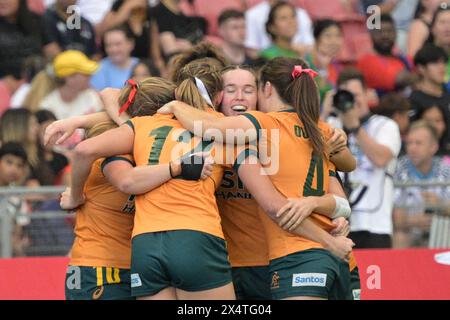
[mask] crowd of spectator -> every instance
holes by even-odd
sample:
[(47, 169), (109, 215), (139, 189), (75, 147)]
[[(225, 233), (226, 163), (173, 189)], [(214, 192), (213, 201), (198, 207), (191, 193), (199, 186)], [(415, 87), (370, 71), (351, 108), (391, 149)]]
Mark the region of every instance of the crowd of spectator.
[[(319, 75), (316, 79), (321, 95), (321, 118), (347, 130), (350, 146), (358, 161), (358, 168), (354, 173), (342, 177), (353, 207), (352, 236), (361, 247), (390, 247), (427, 246), (427, 240), (434, 215), (448, 216), (448, 210), (434, 208), (436, 204), (446, 204), (450, 199), (450, 186), (394, 188), (394, 182), (429, 181), (450, 182), (450, 60), (450, 4), (441, 0), (295, 0), (288, 1), (234, 0), (211, 1), (193, 0), (0, 0), (0, 184), (26, 186), (65, 185), (70, 169), (71, 148), (83, 138), (83, 132), (78, 132), (69, 141), (55, 149), (42, 144), (42, 132), (52, 121), (99, 111), (104, 107), (98, 93), (106, 87), (121, 88), (129, 77), (139, 81), (150, 76), (170, 77), (173, 56), (204, 40), (218, 46), (230, 64), (261, 65), (265, 60), (281, 56), (304, 58)], [(338, 90), (347, 90), (354, 95), (354, 109), (345, 112), (336, 110), (333, 99)], [(379, 25), (373, 29), (368, 22), (374, 12)]]

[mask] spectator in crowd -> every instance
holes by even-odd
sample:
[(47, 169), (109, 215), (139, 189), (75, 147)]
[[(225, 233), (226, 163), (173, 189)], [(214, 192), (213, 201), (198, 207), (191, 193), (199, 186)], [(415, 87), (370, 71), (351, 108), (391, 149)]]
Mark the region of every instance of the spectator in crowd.
[(436, 11), (433, 17), (431, 24), (431, 33), (428, 42), (434, 43), (436, 45), (443, 48), (447, 54), (450, 54), (450, 6), (444, 2), (440, 6)]
[(431, 105), (426, 107), (425, 107), (418, 113), (416, 117), (417, 119), (426, 121), (433, 126), (436, 131), (438, 137), (439, 143), (439, 149), (437, 155), (443, 156), (445, 161), (450, 161), (450, 141), (448, 138), (448, 125), (445, 120), (445, 116), (443, 112), (442, 108), (436, 105)]
[[(393, 214), (395, 230), (395, 247), (400, 248), (422, 246), (427, 246), (430, 230), (430, 226), (433, 218), (433, 213), (439, 213), (434, 207), (439, 204), (443, 206), (448, 205), (450, 198), (450, 187), (434, 186), (421, 187), (413, 186), (415, 187), (399, 188), (395, 190), (395, 209)], [(428, 181), (443, 182), (448, 182), (450, 179), (450, 166), (441, 161), (441, 158), (435, 156), (438, 150), (438, 138), (436, 130), (428, 123), (424, 121), (419, 121), (412, 124), (407, 139), (407, 154), (400, 159), (395, 176), (395, 181), (400, 182), (424, 182)]]
[[(420, 0), (361, 0), (363, 6), (364, 14), (370, 14), (374, 12), (367, 12), (368, 7), (374, 5), (381, 9), (381, 13), (387, 14), (391, 15), (395, 23), (397, 33), (397, 37), (396, 41), (397, 47), (402, 53), (407, 54), (407, 46), (409, 29), (412, 21), (416, 13), (416, 9)], [(437, 0), (430, 0), (435, 1)]]
[[(19, 143), (14, 142), (10, 142), (2, 145), (0, 149), (0, 187), (4, 187), (17, 186), (22, 184), (26, 178), (27, 168), (27, 155), (24, 149)], [(26, 212), (25, 207), (25, 203), (19, 197), (13, 196), (1, 199), (2, 213), (0, 214), (7, 214), (14, 219), (14, 225), (12, 237), (12, 251), (14, 257), (23, 256), (25, 255), (25, 250), (29, 243), (29, 240), (24, 233), (23, 228), (26, 225), (30, 222), (28, 218), (17, 215), (21, 212)]]
[(67, 185), (69, 177), (65, 170), (69, 163), (67, 158), (62, 154), (54, 150), (54, 146), (44, 145), (44, 137), (45, 129), (52, 123), (57, 120), (56, 116), (51, 111), (45, 110), (39, 110), (35, 115), (39, 124), (39, 149), (40, 157), (42, 160), (42, 165), (45, 166), (45, 176), (41, 174), (39, 181), (41, 185)]
[(10, 0), (1, 2), (0, 10), (0, 79), (8, 75), (12, 75), (19, 80), (23, 61), (29, 56), (41, 54), (42, 46), (42, 37), (41, 39), (42, 25), (41, 18), (29, 10), (27, 4), (27, 0)]
[(395, 2), (395, 7), (390, 13), (395, 23), (397, 36), (396, 39), (396, 47), (402, 54), (407, 55), (407, 48), (409, 31), (410, 27), (415, 15), (417, 6), (420, 0), (388, 0), (384, 2)]
[(434, 14), (439, 7), (443, 0), (420, 0), (416, 10), (415, 16), (413, 21), (410, 26), (408, 39), (407, 50), (407, 56), (414, 57), (417, 52), (425, 43), (428, 39), (430, 35), (430, 29)]
[(128, 30), (124, 27), (116, 27), (109, 30), (104, 34), (104, 45), (107, 56), (100, 62), (100, 66), (96, 73), (92, 76), (91, 84), (98, 92), (108, 87), (115, 88), (122, 88), (124, 84), (130, 77), (131, 71), (139, 60), (131, 56), (134, 46), (134, 41)]
[(3, 143), (0, 149), (0, 186), (3, 187), (11, 186), (15, 185), (19, 185), (25, 181), (25, 177), (27, 164), (27, 155), (23, 147), (19, 143), (15, 142), (9, 142), (7, 143)]
[(31, 56), (25, 59), (22, 68), (21, 76), (22, 80), (21, 82), (21, 86), (16, 90), (11, 98), (10, 107), (15, 108), (23, 107), (26, 98), (31, 87), (31, 83), (35, 76), (40, 72), (45, 69), (46, 65), (44, 57), (35, 55), (36, 56)]
[[(431, 33), (427, 43), (432, 43), (444, 49), (448, 56), (450, 53), (450, 6), (446, 3), (442, 3), (441, 5), (434, 14), (431, 26)], [(447, 86), (447, 91), (450, 91), (450, 59), (447, 63), (447, 73), (446, 80)]]
[[(263, 1), (257, 5), (248, 10), (245, 15), (247, 32), (246, 47), (251, 50), (251, 56), (257, 57), (259, 51), (269, 48), (272, 42), (271, 39), (266, 31), (266, 24), (272, 7), (282, 1), (278, 0), (269, 0), (267, 1)], [(302, 55), (310, 51), (314, 43), (314, 39), (312, 29), (312, 22), (307, 12), (300, 8), (296, 8), (297, 31), (292, 41), (292, 45), (300, 55)]]
[(269, 60), (278, 57), (299, 57), (299, 53), (293, 46), (293, 39), (297, 31), (296, 9), (292, 4), (285, 2), (279, 2), (272, 7), (270, 11), (266, 25), (266, 30), (272, 40), (272, 45), (260, 52), (260, 56)]
[(330, 19), (325, 19), (321, 20), (317, 20), (314, 24), (314, 32), (315, 44), (312, 53), (306, 55), (306, 60), (312, 68), (318, 72), (319, 76), (315, 78), (320, 91), (321, 101), (323, 101), (326, 93), (335, 87), (339, 72), (342, 70), (342, 66), (336, 61), (336, 57), (340, 52), (343, 46), (343, 35), (341, 27), (339, 23)]
[(410, 104), (408, 99), (401, 95), (397, 93), (389, 93), (382, 98), (378, 107), (373, 109), (374, 113), (384, 116), (393, 120), (397, 123), (400, 133), (402, 140), (402, 150), (405, 145), (405, 141), (408, 131), (410, 122), (409, 120)]
[(192, 47), (195, 44), (203, 40), (206, 33), (207, 23), (205, 19), (201, 17), (194, 17), (183, 14), (179, 0), (161, 0), (159, 4), (153, 9), (158, 27), (159, 35), (159, 41), (161, 45), (164, 56), (167, 61), (174, 55)]
[(38, 168), (40, 167), (40, 161), (38, 149), (38, 142), (39, 126), (36, 118), (29, 110), (22, 108), (16, 109), (9, 109), (0, 117), (0, 140), (2, 144), (10, 142), (16, 142), (21, 144), (27, 153), (27, 157), (30, 168), (26, 180), (28, 185), (32, 186), (39, 185), (37, 181), (37, 177), (40, 173)]
[(88, 59), (81, 51), (69, 50), (58, 55), (53, 62), (54, 74), (57, 79), (58, 87), (49, 94), (42, 100), (40, 109), (44, 109), (52, 111), (58, 119), (63, 119), (71, 117), (100, 111), (103, 107), (101, 100), (97, 92), (90, 87), (89, 83), (91, 76), (98, 68), (98, 64), (94, 61)]
[[(432, 44), (426, 44), (423, 48), (419, 50), (414, 58), (414, 62), (420, 79), (416, 86), (416, 89), (411, 93), (410, 98), (412, 110), (412, 118), (417, 119), (422, 110), (430, 106), (438, 106), (442, 111), (445, 116), (445, 122), (450, 124), (450, 94), (444, 88), (448, 55), (443, 49)], [(449, 139), (448, 133), (445, 139)]]
[(230, 64), (239, 65), (250, 65), (254, 62), (246, 53), (245, 45), (246, 29), (244, 13), (238, 10), (230, 9), (221, 13), (218, 19), (219, 34), (223, 41), (221, 48), (224, 55), (226, 57)]
[(96, 28), (96, 35), (97, 33), (97, 27), (103, 20), (106, 15), (111, 9), (114, 0), (103, 0), (99, 1), (85, 0), (78, 0), (77, 5), (85, 18)]
[(104, 32), (112, 28), (124, 25), (134, 40), (135, 45), (131, 55), (141, 59), (151, 59), (160, 70), (164, 70), (164, 62), (161, 55), (159, 41), (159, 36), (157, 26), (155, 19), (152, 15), (148, 2), (145, 0), (115, 0), (111, 10), (97, 27), (98, 36), (102, 37)]
[(357, 66), (367, 80), (367, 84), (369, 88), (376, 89), (380, 96), (388, 92), (404, 88), (412, 84), (416, 79), (411, 72), (412, 68), (412, 64), (404, 56), (395, 54), (393, 49), (396, 39), (396, 32), (394, 22), (391, 16), (386, 14), (381, 16), (381, 29), (376, 28), (370, 31), (373, 45), (374, 53), (366, 54), (358, 61)]
[(346, 112), (338, 111), (340, 123), (349, 136), (349, 147), (357, 161), (358, 165), (355, 171), (345, 176), (345, 185), (349, 194), (349, 200), (352, 206), (351, 229), (350, 237), (355, 243), (357, 248), (390, 248), (393, 229), (392, 223), (393, 191), (393, 182), (391, 177), (394, 173), (397, 159), (401, 146), (401, 141), (399, 129), (396, 123), (392, 120), (383, 116), (371, 114), (369, 109), (366, 84), (362, 73), (355, 69), (346, 69), (340, 73), (337, 83), (338, 89), (344, 89), (353, 94), (355, 102), (352, 109)]
[(130, 77), (136, 81), (142, 81), (147, 78), (150, 77), (154, 76), (158, 77), (160, 76), (159, 71), (149, 60), (140, 60), (135, 66), (132, 71), (131, 75), (132, 76)]
[[(96, 36), (94, 28), (91, 23), (82, 16), (78, 16), (79, 22), (73, 19), (74, 12), (68, 11), (68, 7), (73, 6), (77, 3), (77, 0), (57, 0), (56, 3), (47, 9), (43, 17), (44, 29), (44, 53), (50, 61), (63, 51), (71, 49), (80, 51), (92, 58), (97, 51), (96, 42)], [(76, 26), (71, 24), (80, 23)]]

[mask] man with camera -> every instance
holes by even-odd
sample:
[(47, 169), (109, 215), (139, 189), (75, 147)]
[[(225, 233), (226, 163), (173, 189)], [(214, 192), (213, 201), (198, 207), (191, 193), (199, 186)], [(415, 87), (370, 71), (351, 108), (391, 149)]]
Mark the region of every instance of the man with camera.
[(354, 68), (344, 70), (340, 75), (337, 82), (338, 90), (333, 99), (333, 105), (336, 112), (336, 117), (328, 119), (337, 127), (342, 126), (348, 135), (349, 147), (357, 160), (357, 169), (353, 172), (344, 176), (344, 183), (352, 206), (351, 231), (350, 237), (355, 243), (357, 248), (391, 248), (393, 228), (392, 221), (393, 197), (394, 190), (392, 176), (395, 172), (396, 162), (401, 146), (401, 140), (398, 125), (392, 120), (386, 117), (371, 114), (368, 103), (367, 89), (363, 74)]

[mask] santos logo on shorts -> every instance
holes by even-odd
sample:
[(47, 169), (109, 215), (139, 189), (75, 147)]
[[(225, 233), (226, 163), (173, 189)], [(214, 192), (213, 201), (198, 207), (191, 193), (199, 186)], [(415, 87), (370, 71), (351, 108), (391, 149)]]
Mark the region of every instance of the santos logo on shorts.
[(327, 274), (319, 273), (303, 273), (301, 274), (293, 274), (292, 287), (310, 286), (325, 287), (326, 285)]
[(133, 288), (142, 286), (142, 284), (139, 274), (135, 273), (136, 274), (131, 274), (131, 287)]

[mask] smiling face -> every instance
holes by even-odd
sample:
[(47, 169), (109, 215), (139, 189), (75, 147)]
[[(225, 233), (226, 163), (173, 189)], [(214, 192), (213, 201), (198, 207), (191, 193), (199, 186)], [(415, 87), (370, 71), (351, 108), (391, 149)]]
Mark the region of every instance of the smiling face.
[(132, 40), (128, 39), (124, 31), (118, 30), (113, 30), (107, 32), (104, 36), (105, 50), (108, 56), (113, 63), (117, 65), (121, 65), (125, 63), (129, 59), (134, 47), (134, 43)]
[(235, 116), (250, 110), (256, 110), (257, 102), (257, 86), (255, 76), (249, 71), (241, 69), (236, 69), (234, 70), (230, 70), (223, 74), (223, 87), (224, 89), (223, 98), (221, 106), (221, 111), (227, 116)]

